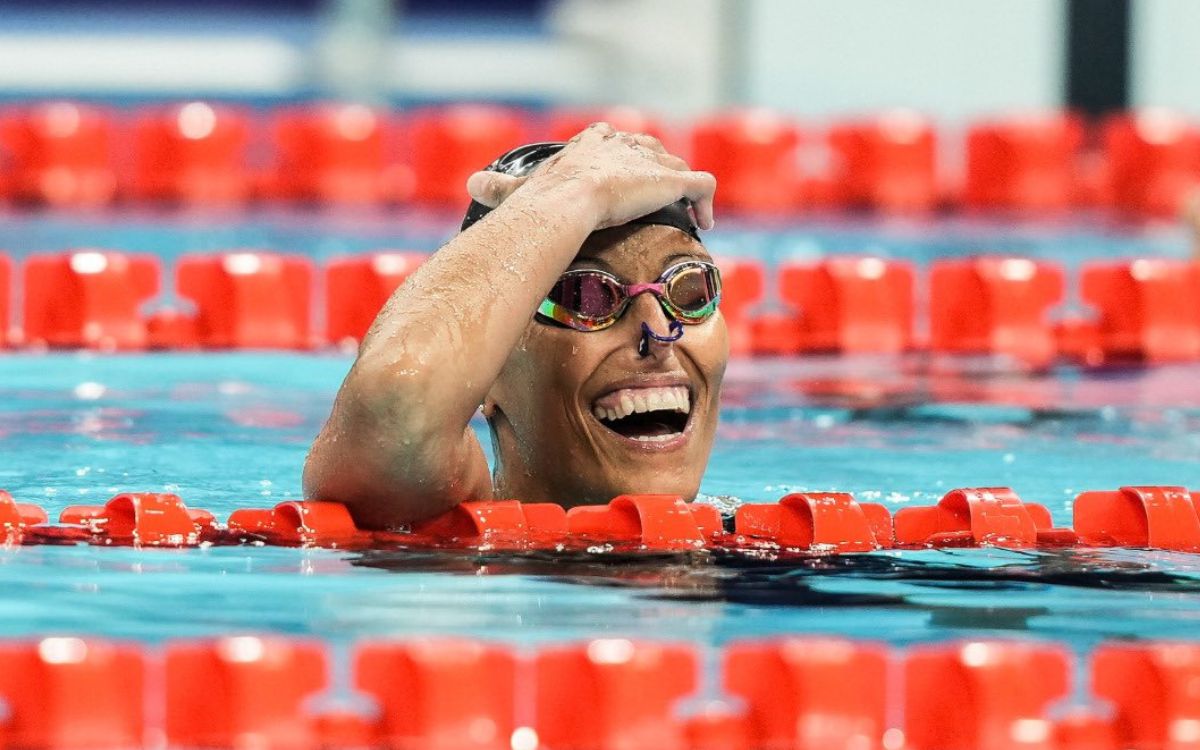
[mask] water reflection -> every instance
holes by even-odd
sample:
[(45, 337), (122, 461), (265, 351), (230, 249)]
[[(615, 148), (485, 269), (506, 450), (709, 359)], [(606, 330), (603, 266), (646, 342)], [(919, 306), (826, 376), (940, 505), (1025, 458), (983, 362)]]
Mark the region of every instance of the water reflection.
[[(1042, 591), (1065, 588), (1151, 593), (1200, 594), (1200, 562), (1189, 555), (1162, 555), (1137, 559), (1128, 557), (1129, 551), (1080, 550), (1026, 551), (999, 550), (913, 551), (817, 556), (798, 554), (771, 556), (725, 551), (709, 551), (680, 554), (602, 554), (534, 552), (497, 554), (466, 550), (379, 550), (357, 553), (348, 559), (352, 566), (373, 568), (395, 573), (446, 573), (463, 575), (522, 576), (554, 582), (592, 586), (643, 589), (663, 598), (717, 601), (779, 607), (901, 605), (906, 599), (887, 592), (902, 587), (968, 592)], [(873, 582), (875, 591), (835, 592), (820, 588), (836, 581)]]

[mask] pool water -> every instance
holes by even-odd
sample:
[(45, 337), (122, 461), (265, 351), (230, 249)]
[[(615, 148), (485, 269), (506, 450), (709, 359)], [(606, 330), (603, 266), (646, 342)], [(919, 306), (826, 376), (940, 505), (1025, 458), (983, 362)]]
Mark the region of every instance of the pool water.
[[(313, 635), (340, 645), (370, 636), (434, 634), (484, 637), (524, 644), (608, 635), (678, 639), (715, 647), (734, 639), (789, 633), (828, 633), (900, 644), (968, 636), (1022, 635), (1060, 640), (1081, 651), (1106, 638), (1193, 638), (1200, 621), (1200, 556), (1139, 550), (1006, 551), (1001, 549), (885, 552), (783, 562), (716, 553), (675, 556), (486, 555), (475, 552), (343, 551), (249, 546), (182, 550), (42, 546), (0, 549), (0, 635), (93, 634), (155, 642), (176, 637), (252, 632)], [(740, 502), (772, 502), (792, 490), (841, 490), (894, 509), (936, 502), (949, 488), (1010, 485), (1025, 500), (1047, 504), (1059, 525), (1070, 524), (1072, 497), (1084, 490), (1150, 484), (1200, 487), (1200, 365), (1028, 374), (991, 360), (939, 360), (914, 356), (736, 360), (729, 369), (716, 448), (703, 487), (707, 500), (728, 509)], [(234, 509), (299, 497), (301, 462), (352, 359), (339, 353), (114, 354), (0, 353), (0, 487), (55, 514), (68, 504), (100, 504), (119, 491), (169, 491), (222, 517)], [(68, 216), (14, 215), (0, 225), (0, 245), (17, 258), (31, 251), (96, 245), (161, 254), (245, 247), (293, 249), (323, 260), (341, 252), (387, 247), (429, 249), (445, 231), (445, 220), (244, 215), (206, 223), (195, 217), (128, 215)], [(774, 260), (794, 251), (872, 250), (917, 260), (998, 247), (1076, 262), (1086, 258), (1181, 253), (1186, 246), (1174, 231), (1094, 229), (1085, 222), (1051, 226), (1007, 225), (927, 222), (896, 225), (827, 219), (782, 229), (739, 225), (712, 238), (712, 246)]]

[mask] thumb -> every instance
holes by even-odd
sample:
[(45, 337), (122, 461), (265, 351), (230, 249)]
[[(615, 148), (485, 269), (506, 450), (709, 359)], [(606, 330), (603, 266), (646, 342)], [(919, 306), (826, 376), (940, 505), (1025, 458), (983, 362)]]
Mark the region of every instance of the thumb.
[(467, 189), (472, 199), (490, 208), (496, 208), (524, 183), (526, 177), (516, 177), (496, 172), (486, 171), (480, 171), (472, 174), (467, 181)]

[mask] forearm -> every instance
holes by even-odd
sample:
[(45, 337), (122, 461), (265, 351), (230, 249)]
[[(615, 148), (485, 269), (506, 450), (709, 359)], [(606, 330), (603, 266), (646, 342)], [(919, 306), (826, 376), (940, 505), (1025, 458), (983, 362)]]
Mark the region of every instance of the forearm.
[(365, 337), (357, 359), (339, 391), (332, 413), (309, 455), (304, 474), (306, 496), (340, 500), (350, 505), (360, 523), (373, 527), (392, 525), (442, 512), (463, 499), (488, 497), (491, 487), (486, 461), (467, 423), (496, 378), (543, 295), (573, 257), (594, 226), (586, 196), (568, 182), (565, 188), (553, 183), (546, 187), (536, 184), (520, 192), (486, 218), (445, 245), (394, 293)]
[[(420, 413), (435, 416), (441, 425), (464, 426), (491, 386), (518, 341), (538, 304), (596, 225), (586, 186), (569, 181), (529, 184), (483, 220), (445, 245), (394, 293), (368, 332), (344, 389), (361, 384), (367, 390), (383, 394), (397, 407), (405, 406), (403, 394), (414, 393), (421, 398)], [(419, 426), (419, 415), (405, 414), (409, 428)]]

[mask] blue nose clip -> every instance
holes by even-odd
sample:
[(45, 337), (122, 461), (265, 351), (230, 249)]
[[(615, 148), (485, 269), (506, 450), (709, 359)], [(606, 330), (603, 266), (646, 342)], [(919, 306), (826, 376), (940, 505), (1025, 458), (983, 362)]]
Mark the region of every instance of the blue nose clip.
[(661, 343), (672, 343), (681, 339), (683, 332), (683, 325), (678, 321), (671, 321), (668, 328), (669, 333), (666, 335), (660, 335), (653, 331), (646, 322), (642, 322), (641, 325), (643, 335), (639, 344), (638, 349), (639, 356), (647, 356), (650, 351), (650, 342), (651, 340)]

